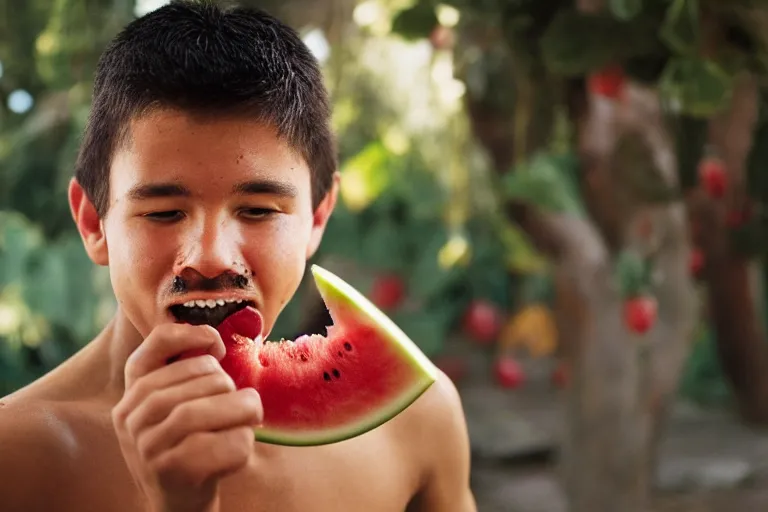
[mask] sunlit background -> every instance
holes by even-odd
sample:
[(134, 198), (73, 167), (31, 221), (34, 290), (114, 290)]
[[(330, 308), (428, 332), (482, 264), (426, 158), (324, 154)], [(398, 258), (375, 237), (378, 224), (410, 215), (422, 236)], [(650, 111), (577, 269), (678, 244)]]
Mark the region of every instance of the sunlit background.
[[(323, 66), (333, 101), (333, 124), (338, 135), (342, 178), (341, 200), (315, 261), (338, 273), (379, 304), (456, 383), (463, 396), (473, 447), (473, 482), (481, 511), (599, 512), (576, 500), (566, 484), (575, 467), (589, 465), (585, 450), (563, 451), (562, 436), (573, 440), (575, 426), (601, 423), (563, 408), (564, 402), (585, 410), (595, 387), (610, 388), (626, 368), (645, 368), (645, 359), (660, 343), (682, 348), (669, 351), (674, 378), (666, 395), (638, 395), (637, 402), (665, 419), (650, 468), (655, 508), (668, 511), (768, 510), (768, 483), (765, 472), (768, 437), (759, 429), (768, 419), (768, 378), (753, 377), (768, 369), (763, 272), (761, 191), (753, 193), (760, 154), (729, 181), (750, 190), (758, 220), (751, 224), (741, 218), (743, 194), (728, 195), (729, 210), (703, 207), (696, 190), (702, 187), (717, 199), (718, 168), (706, 175), (699, 163), (718, 149), (704, 144), (702, 123), (728, 109), (743, 61), (762, 74), (764, 42), (756, 36), (745, 51), (739, 43), (699, 59), (687, 44), (699, 38), (698, 22), (708, 11), (691, 0), (605, 1), (604, 21), (579, 25), (565, 1), (486, 0), (433, 2), (425, 0), (253, 0), (240, 3), (261, 6), (295, 27)], [(69, 213), (66, 190), (88, 111), (94, 66), (105, 44), (126, 23), (167, 3), (160, 0), (0, 0), (0, 323), (0, 396), (10, 393), (58, 365), (90, 340), (113, 314), (115, 305), (107, 272), (88, 261)], [(617, 80), (602, 66), (615, 57), (631, 62), (630, 75), (660, 90), (678, 162), (673, 196), (642, 197), (649, 206), (618, 237), (610, 238), (612, 209), (633, 200), (598, 172), (588, 174), (576, 134), (588, 129), (577, 122), (563, 77), (578, 82), (577, 93), (592, 99), (597, 124), (615, 108), (635, 109), (631, 94), (616, 100)], [(619, 276), (604, 302), (576, 291), (580, 266), (535, 237), (547, 222), (537, 223), (530, 209), (576, 218), (584, 225), (559, 235), (579, 238), (573, 247), (589, 246), (588, 233), (600, 232)], [(309, 279), (279, 319), (272, 338), (291, 337), (321, 328), (326, 320)], [(613, 341), (626, 358), (579, 357), (578, 343), (593, 336)], [(743, 276), (751, 314), (745, 321), (738, 310), (712, 316)], [(635, 168), (654, 165), (644, 154), (654, 150), (622, 147), (625, 165), (614, 175), (636, 184)], [(712, 8), (749, 34), (760, 33), (760, 21), (748, 22), (742, 7), (722, 7)], [(694, 231), (727, 225), (735, 232), (728, 242), (698, 242)], [(635, 243), (638, 226), (660, 234), (662, 249)], [(726, 346), (746, 346), (731, 359), (730, 378), (721, 363)], [(654, 205), (683, 198), (689, 202), (676, 213)], [(617, 416), (634, 408), (605, 406), (608, 428)], [(617, 126), (606, 122), (595, 140), (607, 141)], [(660, 173), (648, 172), (639, 181), (653, 188)], [(701, 208), (730, 220), (712, 224)], [(645, 256), (658, 249), (658, 268)], [(579, 192), (585, 181), (596, 196)], [(669, 403), (657, 411), (654, 400)], [(617, 203), (596, 199), (601, 193)]]

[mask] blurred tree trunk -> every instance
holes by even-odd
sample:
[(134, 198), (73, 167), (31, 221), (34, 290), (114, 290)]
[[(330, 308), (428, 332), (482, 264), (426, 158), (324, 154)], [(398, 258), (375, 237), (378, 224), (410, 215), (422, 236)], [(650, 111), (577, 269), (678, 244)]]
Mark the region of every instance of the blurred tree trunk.
[(731, 241), (728, 217), (735, 212), (747, 211), (749, 198), (746, 189), (747, 161), (752, 147), (759, 109), (759, 92), (757, 82), (751, 76), (742, 76), (737, 84), (730, 109), (710, 121), (708, 138), (710, 146), (724, 161), (728, 175), (730, 195), (724, 203), (716, 203), (695, 192), (689, 199), (691, 219), (703, 229), (696, 229), (696, 238), (705, 253), (706, 267), (704, 276), (707, 286), (709, 316), (716, 334), (717, 346), (722, 368), (733, 390), (739, 414), (748, 423), (768, 424), (768, 344), (762, 320), (762, 298), (757, 295), (762, 291), (755, 261), (740, 253)]
[[(617, 151), (621, 135), (649, 140), (647, 149), (667, 186), (676, 187), (675, 159), (661, 115), (657, 97), (652, 91), (633, 88), (624, 107), (586, 96), (583, 90), (576, 91), (573, 111), (585, 179), (585, 194), (592, 220), (542, 214), (517, 204), (509, 209), (539, 247), (556, 259), (556, 313), (565, 351), (573, 376), (566, 395), (566, 429), (562, 447), (563, 484), (573, 512), (639, 512), (647, 509), (661, 430), (668, 401), (674, 395), (686, 356), (693, 323), (693, 292), (688, 274), (688, 249), (683, 205), (666, 203), (654, 207), (633, 196), (624, 174), (633, 164)], [(644, 337), (631, 336), (623, 322), (623, 301), (615, 275), (615, 255), (624, 247), (654, 254), (656, 281), (654, 288), (660, 314), (656, 326)], [(497, 132), (489, 127), (474, 131), (483, 142), (483, 133), (495, 133), (487, 147), (503, 172), (510, 157), (507, 150), (495, 152)], [(650, 240), (635, 236), (638, 223), (651, 221), (653, 235)], [(486, 116), (474, 123), (495, 122)]]

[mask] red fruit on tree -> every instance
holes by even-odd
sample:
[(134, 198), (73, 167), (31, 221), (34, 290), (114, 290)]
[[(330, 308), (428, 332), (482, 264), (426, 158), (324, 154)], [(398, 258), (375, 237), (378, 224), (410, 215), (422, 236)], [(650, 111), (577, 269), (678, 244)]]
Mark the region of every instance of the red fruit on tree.
[(375, 281), (372, 288), (371, 297), (372, 302), (378, 307), (383, 310), (390, 310), (395, 308), (401, 304), (405, 296), (405, 285), (402, 279), (396, 275), (386, 275), (378, 277)]
[(523, 384), (525, 377), (524, 371), (521, 366), (514, 358), (507, 356), (502, 356), (497, 359), (494, 364), (494, 373), (495, 379), (498, 385), (507, 389), (513, 389), (518, 387)]
[(612, 65), (590, 75), (587, 82), (589, 91), (596, 95), (612, 99), (616, 99), (620, 98), (624, 90), (626, 83), (626, 77), (622, 68), (617, 65)]
[(657, 301), (654, 297), (640, 295), (627, 300), (624, 305), (624, 320), (627, 327), (631, 332), (638, 334), (643, 334), (650, 330), (656, 321), (657, 313)]
[(502, 326), (502, 315), (498, 308), (493, 304), (489, 302), (481, 300), (475, 300), (470, 305), (465, 314), (463, 321), (464, 330), (477, 342), (483, 344), (488, 344), (495, 341)]
[(727, 188), (727, 176), (724, 164), (721, 160), (714, 158), (705, 158), (700, 162), (698, 170), (700, 182), (708, 196), (714, 199), (719, 199), (724, 196)]
[(704, 266), (705, 261), (704, 254), (702, 250), (698, 248), (694, 248), (691, 252), (689, 261), (690, 271), (693, 276), (698, 276), (702, 270)]

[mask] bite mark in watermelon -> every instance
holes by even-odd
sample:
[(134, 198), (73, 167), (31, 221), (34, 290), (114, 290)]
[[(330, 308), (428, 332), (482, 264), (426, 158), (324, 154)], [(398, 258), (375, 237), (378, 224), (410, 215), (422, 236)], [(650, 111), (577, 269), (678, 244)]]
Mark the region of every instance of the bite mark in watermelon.
[(336, 275), (315, 265), (312, 269), (313, 278), (333, 320), (326, 337), (318, 334), (298, 337), (295, 341), (261, 341), (262, 319), (258, 311), (249, 307), (236, 312), (217, 327), (227, 348), (227, 354), (220, 364), (239, 388), (252, 387), (260, 393), (264, 411), (264, 422), (254, 430), (257, 441), (279, 445), (312, 446), (337, 442), (363, 434), (383, 424), (407, 408), (433, 384), (438, 376), (436, 367), (397, 325), (360, 293)]

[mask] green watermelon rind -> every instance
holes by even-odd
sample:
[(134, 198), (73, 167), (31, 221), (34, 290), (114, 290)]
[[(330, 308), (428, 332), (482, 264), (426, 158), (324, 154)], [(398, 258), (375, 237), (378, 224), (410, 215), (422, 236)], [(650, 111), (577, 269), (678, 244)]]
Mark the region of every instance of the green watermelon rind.
[(391, 342), (394, 350), (402, 355), (404, 359), (414, 370), (414, 383), (399, 399), (384, 407), (373, 409), (370, 415), (362, 417), (360, 421), (334, 429), (322, 430), (315, 432), (309, 430), (295, 431), (287, 431), (283, 429), (269, 429), (260, 427), (254, 430), (256, 441), (279, 445), (296, 446), (314, 446), (334, 443), (350, 439), (368, 432), (384, 424), (410, 406), (434, 384), (438, 377), (438, 369), (418, 347), (393, 321), (362, 294), (336, 275), (317, 265), (312, 265), (311, 270), (317, 287), (335, 325), (344, 325), (341, 311), (350, 309), (360, 314), (354, 320), (371, 326)]

